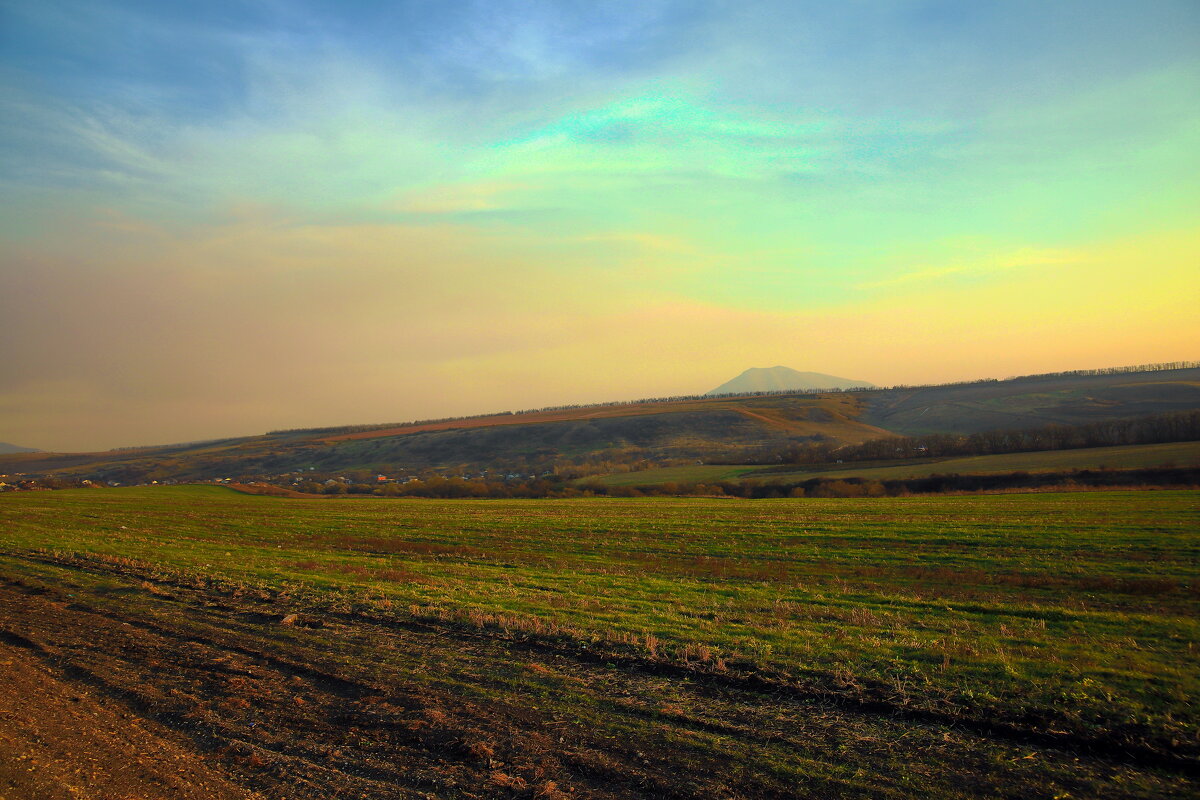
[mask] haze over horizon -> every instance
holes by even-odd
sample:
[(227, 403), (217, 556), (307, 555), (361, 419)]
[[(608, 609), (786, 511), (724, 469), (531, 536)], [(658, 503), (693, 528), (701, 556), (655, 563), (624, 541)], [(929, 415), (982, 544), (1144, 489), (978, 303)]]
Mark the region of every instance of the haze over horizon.
[(883, 384), (939, 382), (1196, 358), (1200, 332), (1200, 6), (1192, 2), (776, 2), (447, 3), (215, 2), (199, 6), (104, 0), (0, 6), (0, 259), (0, 440), (50, 450), (90, 450), (261, 433), (269, 429), (402, 420), (638, 397), (701, 393), (756, 365), (776, 364)]

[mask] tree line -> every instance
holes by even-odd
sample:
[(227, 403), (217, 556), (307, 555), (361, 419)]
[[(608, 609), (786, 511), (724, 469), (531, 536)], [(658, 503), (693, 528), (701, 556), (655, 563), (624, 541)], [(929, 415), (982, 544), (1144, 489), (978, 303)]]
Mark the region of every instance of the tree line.
[[(706, 483), (665, 483), (641, 486), (607, 486), (598, 482), (572, 485), (560, 480), (543, 478), (516, 482), (438, 478), (381, 486), (351, 484), (284, 486), (274, 484), (279, 491), (307, 493), (311, 496), (365, 496), (455, 499), (470, 498), (510, 499), (515, 498), (541, 498), (695, 496), (750, 499), (795, 498), (865, 498), (965, 492), (1095, 488), (1194, 488), (1200, 485), (1200, 467), (1161, 467), (1114, 470), (1108, 469), (1029, 473), (1022, 471), (1000, 474), (948, 474), (914, 478), (876, 480), (852, 476), (843, 478), (820, 477), (799, 481), (775, 483), (721, 481)], [(105, 489), (104, 485), (81, 479), (40, 478), (23, 480), (17, 485), (0, 485), (0, 491), (79, 488)]]
[(1135, 469), (1087, 469), (1032, 473), (1021, 471), (999, 474), (943, 474), (921, 477), (877, 480), (859, 477), (819, 477), (788, 482), (769, 483), (756, 481), (668, 482), (638, 486), (608, 486), (598, 481), (569, 483), (553, 477), (522, 481), (506, 481), (434, 478), (378, 487), (365, 484), (308, 485), (294, 488), (314, 494), (454, 499), (469, 498), (547, 498), (693, 496), (763, 499), (791, 497), (832, 498), (895, 497), (923, 494), (966, 492), (1086, 488), (1188, 488), (1200, 485), (1200, 467), (1161, 466)]
[(1157, 414), (1125, 419), (1106, 420), (1076, 425), (1052, 425), (1028, 429), (1004, 429), (963, 435), (941, 434), (877, 439), (854, 445), (837, 445), (826, 442), (796, 442), (783, 447), (755, 453), (726, 463), (749, 464), (824, 464), (838, 462), (884, 461), (1003, 454), (1200, 440), (1200, 410)]
[[(1031, 473), (1023, 471), (998, 474), (948, 474), (881, 480), (857, 477), (836, 478), (824, 477), (784, 483), (761, 483), (753, 481), (737, 484), (721, 483), (704, 488), (709, 495), (715, 490), (721, 494), (748, 499), (764, 499), (788, 497), (831, 498), (894, 497), (926, 494), (967, 493), (1005, 491), (1030, 491), (1054, 489), (1193, 488), (1200, 486), (1200, 467), (1162, 467), (1130, 469), (1089, 469)], [(692, 487), (680, 486), (675, 493), (694, 494)], [(654, 494), (653, 487), (642, 487), (641, 494)]]

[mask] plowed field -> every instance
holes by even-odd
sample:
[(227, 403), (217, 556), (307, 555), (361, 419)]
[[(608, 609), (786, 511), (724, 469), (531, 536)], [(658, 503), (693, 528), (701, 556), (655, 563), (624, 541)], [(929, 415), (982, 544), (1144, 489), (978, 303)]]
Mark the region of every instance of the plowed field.
[[(0, 798), (492, 798), (1157, 797), (1193, 795), (1198, 789), (1194, 718), (1195, 493), (1081, 494), (1073, 511), (1058, 497), (888, 501), (862, 511), (852, 501), (423, 503), (410, 501), (313, 502), (241, 496), (210, 489), (52, 493), (0, 498), (0, 687)], [(643, 581), (662, 613), (634, 618), (612, 588), (628, 579)], [(1108, 565), (1108, 579), (1087, 583), (1065, 562), (1032, 578), (1064, 555)], [(1013, 558), (1024, 564), (1024, 585), (964, 569), (989, 554), (997, 574), (1015, 575)], [(697, 586), (701, 596), (719, 599), (724, 618), (704, 620), (717, 605), (677, 601)], [(773, 595), (789, 621), (768, 624), (759, 600)], [(802, 658), (787, 634), (826, 640)], [(724, 548), (740, 543), (744, 563), (712, 564)], [(1103, 709), (1142, 709), (1143, 719), (1123, 719)], [(1006, 529), (1038, 519), (1036, 536)], [(916, 522), (936, 514), (936, 531), (921, 533)], [(961, 637), (951, 649), (942, 630), (957, 626)], [(908, 558), (879, 539), (907, 541)], [(909, 669), (893, 658), (905, 647), (914, 655)], [(749, 568), (783, 556), (785, 569)], [(921, 649), (937, 663), (919, 667)]]

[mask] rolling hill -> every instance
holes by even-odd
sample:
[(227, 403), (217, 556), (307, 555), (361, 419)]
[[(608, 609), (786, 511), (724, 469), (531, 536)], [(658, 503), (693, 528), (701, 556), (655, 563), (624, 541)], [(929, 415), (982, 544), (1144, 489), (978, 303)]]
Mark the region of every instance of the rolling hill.
[(519, 473), (541, 472), (564, 462), (660, 463), (743, 453), (752, 449), (798, 441), (860, 442), (889, 435), (886, 431), (858, 421), (863, 411), (861, 398), (848, 394), (677, 400), (591, 407), (410, 424), (277, 432), (264, 435), (197, 444), (85, 454), (31, 453), (0, 457), (0, 472), (101, 478), (123, 482), (172, 479), (185, 480), (284, 473), (303, 470), (324, 473), (360, 469), (391, 474), (436, 469), (468, 472)]
[(277, 475), (300, 472), (324, 475), (356, 470), (391, 475), (427, 472), (526, 475), (573, 467), (592, 473), (663, 466), (752, 460), (755, 454), (796, 443), (815, 442), (838, 446), (899, 435), (957, 433), (1084, 423), (1200, 408), (1200, 367), (1096, 374), (1060, 374), (951, 385), (811, 393), (685, 398), (551, 409), (435, 421), (272, 432), (259, 436), (166, 446), (81, 454), (23, 453), (0, 455), (0, 473), (101, 479), (120, 483)]
[(939, 474), (1000, 474), (1021, 471), (1033, 473), (1090, 469), (1137, 469), (1168, 466), (1200, 466), (1200, 441), (1017, 453), (940, 459), (926, 459), (885, 464), (843, 464), (788, 468), (778, 466), (700, 465), (661, 468), (580, 479), (576, 485), (600, 484), (607, 486), (653, 486), (667, 483), (686, 484), (749, 480), (764, 483), (787, 483), (816, 477), (882, 479), (926, 477)]
[(1124, 418), (1200, 408), (1200, 368), (1091, 375), (1067, 374), (1034, 376), (966, 384), (890, 389), (864, 394), (863, 422), (903, 435), (938, 433), (968, 434), (990, 430), (1037, 427), (1050, 424), (1076, 425), (1114, 418)]

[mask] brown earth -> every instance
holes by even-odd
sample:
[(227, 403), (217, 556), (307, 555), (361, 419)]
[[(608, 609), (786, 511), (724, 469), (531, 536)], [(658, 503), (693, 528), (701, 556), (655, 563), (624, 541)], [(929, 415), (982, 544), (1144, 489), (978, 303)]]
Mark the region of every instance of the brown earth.
[(246, 484), (240, 483), (227, 484), (228, 488), (237, 492), (250, 495), (280, 497), (294, 499), (329, 499), (334, 496), (302, 492), (259, 482)]
[(8, 633), (0, 650), (0, 750), (0, 798), (41, 798), (45, 800), (124, 800), (247, 800), (261, 796), (235, 786), (218, 766), (197, 753), (188, 741), (164, 726), (130, 712), (126, 706), (90, 686), (65, 680), (43, 661), (38, 646), (18, 636)]
[(1021, 787), (1055, 788), (1074, 798), (1182, 795), (1196, 786), (1185, 772), (1155, 774), (1126, 759), (1107, 759), (968, 729), (846, 708), (767, 687), (753, 690), (709, 676), (609, 661), (576, 645), (555, 648), (470, 630), (301, 608), (289, 595), (255, 589), (219, 587), (79, 568), (54, 580), (0, 574), (0, 796), (3, 800), (229, 798), (312, 800), (319, 798), (719, 798), (944, 797), (1021, 796)]

